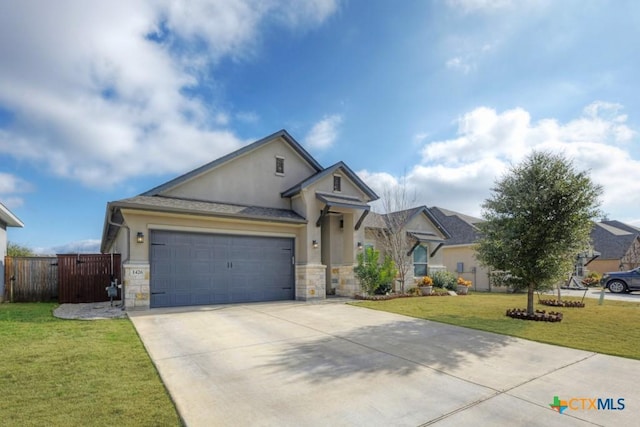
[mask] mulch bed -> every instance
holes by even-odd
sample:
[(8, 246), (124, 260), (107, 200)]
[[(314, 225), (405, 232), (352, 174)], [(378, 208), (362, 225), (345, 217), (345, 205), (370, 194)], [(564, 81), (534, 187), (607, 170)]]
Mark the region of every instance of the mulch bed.
[[(424, 295), (402, 294), (376, 295), (367, 295), (355, 294), (354, 299), (360, 300), (377, 301), (381, 301), (394, 299), (399, 298), (421, 297)], [(433, 292), (431, 295), (425, 295), (429, 297), (436, 296), (451, 296), (446, 292)]]
[(548, 299), (544, 300), (539, 300), (539, 303), (543, 305), (550, 306), (563, 307), (567, 307), (584, 308), (585, 306), (586, 305), (582, 302), (578, 301), (560, 301), (553, 299)]
[(545, 310), (537, 310), (532, 314), (528, 314), (526, 309), (519, 309), (515, 308), (513, 309), (507, 309), (506, 316), (511, 317), (517, 319), (528, 320), (541, 321), (554, 322), (558, 322), (562, 321), (563, 315), (559, 312), (555, 312), (551, 311), (547, 313)]

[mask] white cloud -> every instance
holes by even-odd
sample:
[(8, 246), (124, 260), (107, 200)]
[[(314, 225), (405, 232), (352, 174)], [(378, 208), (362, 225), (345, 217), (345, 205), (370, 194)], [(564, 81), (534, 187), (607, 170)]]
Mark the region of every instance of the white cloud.
[[(418, 195), (418, 204), (436, 205), (477, 216), (481, 214), (480, 205), (489, 195), (495, 179), (502, 175), (510, 165), (520, 161), (534, 150), (544, 150), (560, 153), (572, 160), (577, 170), (589, 170), (593, 180), (604, 188), (602, 209), (615, 219), (632, 223), (639, 223), (635, 206), (640, 206), (640, 161), (630, 156), (630, 151), (639, 145), (638, 134), (626, 124), (627, 117), (621, 113), (622, 106), (598, 101), (586, 106), (581, 117), (562, 123), (555, 119), (544, 119), (533, 123), (529, 113), (523, 109), (517, 108), (499, 113), (489, 107), (478, 107), (459, 118), (456, 138), (427, 142), (422, 149), (422, 162), (411, 169), (406, 177), (409, 189)], [(376, 190), (398, 181), (393, 175), (365, 172), (366, 182)]]
[(450, 69), (461, 71), (463, 74), (467, 74), (476, 68), (476, 63), (469, 62), (469, 58), (455, 57), (450, 59), (446, 63), (446, 67)]
[(452, 8), (460, 10), (466, 13), (470, 13), (478, 11), (495, 11), (513, 7), (515, 3), (511, 0), (447, 0), (446, 3)]
[(51, 247), (37, 247), (33, 249), (36, 254), (43, 255), (66, 254), (95, 254), (100, 253), (100, 247), (101, 241), (97, 239), (87, 239), (83, 240), (80, 240), (57, 246)]
[(259, 26), (275, 23), (293, 28), (312, 28), (320, 24), (337, 10), (337, 2), (319, 0), (297, 7), (273, 1), (257, 2), (246, 0), (196, 1), (164, 1), (125, 0), (106, 3), (63, 0), (54, 3), (6, 2), (0, 3), (0, 53), (3, 65), (0, 69), (0, 106), (11, 113), (11, 121), (0, 129), (0, 153), (45, 166), (51, 173), (97, 187), (108, 186), (137, 175), (181, 172), (240, 147), (244, 142), (228, 129), (231, 114), (215, 107), (216, 99), (200, 100), (188, 90), (215, 79), (215, 66), (220, 58), (245, 59), (255, 55), (260, 43)]
[(304, 143), (308, 148), (322, 150), (331, 147), (337, 138), (338, 134), (338, 129), (343, 120), (340, 115), (332, 115), (330, 116), (326, 116), (320, 121), (313, 125), (311, 129), (304, 139)]
[(0, 202), (10, 209), (14, 209), (23, 206), (24, 202), (23, 198), (16, 195), (23, 193), (33, 191), (33, 186), (28, 182), (17, 176), (7, 173), (0, 172)]
[(6, 173), (0, 172), (0, 195), (5, 194), (24, 192), (31, 191), (32, 188), (30, 184), (24, 180), (14, 175)]

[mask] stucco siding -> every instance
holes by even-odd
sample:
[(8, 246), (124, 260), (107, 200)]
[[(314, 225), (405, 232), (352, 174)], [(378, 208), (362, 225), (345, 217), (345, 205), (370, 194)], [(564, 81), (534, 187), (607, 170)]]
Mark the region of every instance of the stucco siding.
[[(166, 191), (162, 195), (190, 199), (285, 209), (291, 209), (289, 198), (281, 198), (280, 193), (292, 187), (316, 172), (305, 160), (279, 137), (273, 141), (217, 167), (204, 174)], [(277, 174), (275, 168), (277, 156), (284, 159), (284, 174)]]
[(613, 272), (621, 270), (620, 265), (620, 260), (610, 259), (596, 259), (588, 264), (585, 268), (589, 271), (593, 271), (602, 274), (606, 272)]
[[(295, 238), (298, 242), (302, 236), (304, 226), (252, 221), (230, 220), (222, 218), (144, 212), (132, 210), (122, 210), (126, 223), (130, 228), (130, 246), (131, 250), (129, 261), (133, 263), (149, 263), (149, 236), (152, 229), (160, 229), (206, 233), (253, 235), (289, 237)], [(143, 232), (145, 236), (145, 242), (141, 244), (136, 242), (136, 236), (138, 232)], [(300, 251), (296, 243), (296, 260), (300, 259)]]
[(424, 214), (420, 214), (411, 219), (405, 227), (406, 230), (413, 231), (419, 231), (435, 233), (438, 236), (443, 237), (439, 230), (434, 226)]
[[(453, 272), (459, 276), (472, 281), (473, 285), (472, 289), (480, 291), (490, 291), (488, 269), (480, 265), (476, 258), (474, 250), (469, 246), (459, 246), (457, 247), (445, 247), (441, 249), (443, 256), (443, 263), (449, 271)], [(458, 272), (458, 263), (462, 263), (463, 268), (463, 272)]]

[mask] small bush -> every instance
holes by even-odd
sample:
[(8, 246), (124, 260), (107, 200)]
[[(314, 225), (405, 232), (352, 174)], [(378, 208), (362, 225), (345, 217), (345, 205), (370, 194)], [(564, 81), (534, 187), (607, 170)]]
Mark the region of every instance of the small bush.
[(457, 279), (456, 275), (450, 272), (442, 270), (444, 271), (438, 271), (432, 274), (433, 286), (440, 288), (444, 288), (450, 290), (455, 290), (457, 285)]
[(369, 295), (378, 295), (385, 294), (391, 290), (393, 281), (397, 271), (393, 262), (389, 256), (385, 256), (383, 263), (379, 265), (379, 251), (369, 247), (363, 252), (357, 255), (358, 264), (354, 269), (355, 276), (359, 279), (362, 290)]

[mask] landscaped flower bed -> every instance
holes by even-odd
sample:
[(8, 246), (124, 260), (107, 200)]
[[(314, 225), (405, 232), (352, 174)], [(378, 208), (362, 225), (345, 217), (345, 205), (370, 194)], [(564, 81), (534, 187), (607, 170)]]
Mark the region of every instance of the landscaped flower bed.
[(545, 300), (539, 300), (539, 303), (543, 305), (551, 306), (564, 307), (572, 307), (581, 308), (585, 307), (585, 303), (578, 301), (560, 301), (553, 299), (547, 299)]
[(427, 295), (421, 295), (417, 293), (394, 294), (380, 295), (368, 295), (356, 294), (353, 299), (361, 300), (376, 301), (393, 300), (391, 299), (402, 298), (416, 297), (427, 296), (449, 296), (449, 293), (445, 290), (434, 290), (431, 294)]
[(353, 298), (359, 300), (378, 301), (389, 300), (399, 298), (412, 297), (415, 295), (405, 294), (399, 294), (377, 295), (366, 295), (356, 294)]
[(519, 309), (515, 308), (513, 309), (507, 309), (506, 316), (511, 317), (516, 319), (529, 320), (539, 321), (556, 322), (560, 322), (563, 317), (562, 313), (550, 311), (548, 314), (545, 310), (537, 310), (532, 314), (528, 314), (526, 309)]

